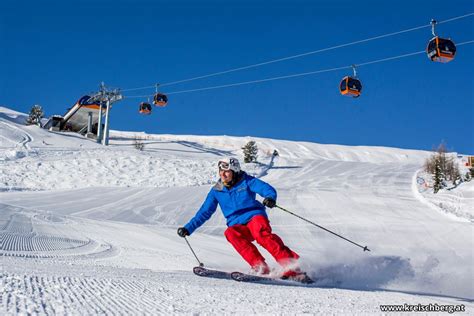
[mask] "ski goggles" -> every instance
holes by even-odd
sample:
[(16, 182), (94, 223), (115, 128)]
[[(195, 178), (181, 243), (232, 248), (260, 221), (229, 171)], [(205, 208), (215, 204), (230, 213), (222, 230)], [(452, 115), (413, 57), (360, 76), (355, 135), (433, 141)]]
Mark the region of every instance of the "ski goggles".
[(218, 162), (218, 166), (219, 170), (223, 170), (227, 171), (230, 170), (231, 167), (229, 163), (223, 161), (219, 161), (221, 162)]

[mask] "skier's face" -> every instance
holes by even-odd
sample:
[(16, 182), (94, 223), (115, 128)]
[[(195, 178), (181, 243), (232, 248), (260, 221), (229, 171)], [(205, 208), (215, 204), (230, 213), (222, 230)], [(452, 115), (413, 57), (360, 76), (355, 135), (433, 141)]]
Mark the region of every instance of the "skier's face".
[(232, 180), (233, 175), (233, 171), (231, 170), (224, 170), (220, 169), (219, 172), (220, 177), (222, 182), (227, 183), (231, 182)]

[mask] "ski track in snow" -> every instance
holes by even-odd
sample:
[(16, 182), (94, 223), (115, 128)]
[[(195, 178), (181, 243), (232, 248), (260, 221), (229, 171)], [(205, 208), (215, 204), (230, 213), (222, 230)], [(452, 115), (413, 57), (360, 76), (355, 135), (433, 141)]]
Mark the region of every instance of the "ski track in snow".
[[(474, 306), (472, 223), (439, 212), (439, 203), (446, 205), (445, 211), (464, 216), (472, 216), (473, 183), (465, 183), (456, 190), (433, 197), (417, 190), (416, 179), (418, 170), (429, 153), (418, 151), (378, 147), (354, 147), (242, 137), (153, 135), (112, 131), (111, 147), (106, 148), (72, 133), (50, 133), (36, 127), (19, 125), (21, 114), (9, 111), (0, 115), (1, 148), (0, 157), (0, 314), (304, 314), (363, 314), (380, 313), (379, 304), (464, 304), (471, 314)], [(268, 210), (273, 229), (291, 248), (300, 254), (302, 267), (314, 278), (322, 280), (317, 287), (254, 284), (197, 277), (191, 271), (195, 260), (181, 238), (176, 236), (176, 228), (189, 220), (199, 207), (216, 177), (215, 165), (218, 158), (227, 155), (240, 156), (242, 146), (252, 138), (259, 146), (259, 163), (243, 165), (246, 171), (276, 186), (279, 196), (279, 204), (342, 235), (368, 246), (373, 252), (366, 253), (329, 234), (276, 209)], [(219, 211), (189, 239), (199, 256), (209, 268), (246, 271), (247, 266), (226, 241), (223, 235), (225, 220)], [(143, 153), (133, 149), (133, 137), (143, 135), (146, 146)], [(279, 157), (271, 156), (274, 149), (278, 149)], [(276, 264), (270, 257), (268, 261), (276, 270)]]
[(78, 259), (86, 257), (96, 257), (99, 255), (113, 254), (113, 249), (112, 245), (99, 243), (71, 229), (74, 224), (72, 221), (67, 222), (58, 217), (50, 217), (13, 207), (4, 204), (0, 204), (0, 256), (11, 257), (36, 258), (60, 258), (65, 257)]
[[(43, 271), (31, 273), (0, 273), (0, 288), (3, 289), (1, 299), (4, 314), (30, 313), (49, 314), (75, 314), (79, 311), (83, 314), (202, 314), (305, 314), (331, 313), (335, 314), (372, 313), (379, 313), (378, 304), (429, 304), (435, 301), (439, 304), (453, 304), (453, 299), (442, 297), (430, 297), (384, 291), (359, 291), (286, 285), (267, 285), (197, 277), (188, 272), (157, 272), (142, 270), (111, 269), (96, 266), (86, 271), (80, 266), (70, 266), (67, 275), (53, 274)], [(467, 305), (468, 310), (473, 307), (471, 302), (458, 300), (454, 303)], [(48, 266), (50, 271), (55, 266)], [(291, 294), (291, 302), (287, 299)]]
[(33, 140), (32, 136), (28, 133), (9, 123), (0, 118), (0, 129), (3, 131), (0, 135), (1, 138), (15, 145), (15, 147), (24, 147), (25, 149), (29, 149), (28, 144)]

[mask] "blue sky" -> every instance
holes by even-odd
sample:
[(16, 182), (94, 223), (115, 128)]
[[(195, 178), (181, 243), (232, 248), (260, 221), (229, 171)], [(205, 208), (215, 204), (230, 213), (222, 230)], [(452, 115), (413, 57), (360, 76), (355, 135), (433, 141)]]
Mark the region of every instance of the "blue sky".
[[(472, 0), (434, 1), (184, 1), (4, 1), (0, 1), (0, 104), (27, 113), (33, 104), (41, 104), (47, 115), (62, 114), (81, 96), (97, 90), (101, 81), (112, 87), (127, 89), (180, 80), (302, 53), (427, 24), (431, 18), (442, 20), (474, 12)], [(474, 155), (474, 125), (472, 72), (474, 68), (474, 44), (459, 47), (455, 61), (448, 64), (433, 63), (423, 54), (392, 61), (360, 67), (358, 73), (363, 85), (363, 94), (358, 100), (341, 96), (338, 90), (339, 81), (351, 70), (343, 70), (295, 78), (220, 89), (171, 95), (167, 108), (155, 108), (151, 116), (142, 116), (137, 111), (139, 102), (146, 99), (128, 98), (114, 106), (111, 118), (111, 129), (177, 134), (253, 136), (337, 144), (387, 146), (430, 150), (442, 141), (447, 143), (449, 149)], [(423, 50), (431, 36), (431, 29), (426, 29), (278, 63), (162, 88), (165, 93), (345, 66)], [(440, 36), (450, 37), (457, 43), (474, 40), (474, 15), (467, 18), (439, 25), (437, 31)], [(152, 94), (154, 89), (124, 92), (125, 96)]]

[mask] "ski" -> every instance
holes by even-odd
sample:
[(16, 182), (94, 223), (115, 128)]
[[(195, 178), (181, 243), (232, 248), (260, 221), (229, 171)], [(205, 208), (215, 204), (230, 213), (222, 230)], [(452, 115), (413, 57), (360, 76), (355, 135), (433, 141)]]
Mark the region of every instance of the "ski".
[(306, 285), (314, 283), (313, 279), (312, 281), (305, 273), (304, 278), (298, 279), (291, 278), (291, 279), (276, 278), (268, 276), (260, 276), (247, 274), (240, 272), (232, 272), (230, 275), (233, 280), (241, 282), (249, 282), (268, 283), (272, 283), (287, 284), (295, 282), (295, 283), (306, 284)]
[(294, 284), (301, 284), (308, 285), (314, 283), (306, 274), (304, 278), (299, 279), (289, 278), (291, 279), (286, 279), (268, 276), (263, 276), (253, 275), (235, 271), (230, 273), (223, 271), (210, 269), (203, 267), (198, 266), (193, 268), (193, 272), (197, 275), (202, 277), (206, 277), (222, 279), (231, 279), (240, 282), (270, 283), (275, 284), (287, 284), (285, 285)]
[(243, 282), (267, 282), (279, 280), (270, 277), (266, 277), (262, 276), (252, 275), (235, 271), (237, 272), (233, 272), (230, 274), (232, 279), (236, 281)]
[(231, 273), (226, 272), (222, 271), (209, 269), (199, 266), (193, 268), (193, 272), (197, 275), (203, 277), (208, 277), (222, 279), (231, 279)]

